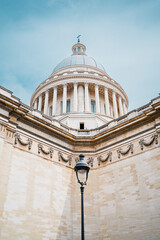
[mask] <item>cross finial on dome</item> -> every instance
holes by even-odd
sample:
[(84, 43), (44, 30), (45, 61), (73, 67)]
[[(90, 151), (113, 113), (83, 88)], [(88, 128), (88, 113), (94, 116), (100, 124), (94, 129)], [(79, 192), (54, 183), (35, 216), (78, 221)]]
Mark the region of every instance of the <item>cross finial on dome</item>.
[(81, 35), (79, 35), (77, 36), (78, 40), (78, 43), (80, 43), (80, 39)]

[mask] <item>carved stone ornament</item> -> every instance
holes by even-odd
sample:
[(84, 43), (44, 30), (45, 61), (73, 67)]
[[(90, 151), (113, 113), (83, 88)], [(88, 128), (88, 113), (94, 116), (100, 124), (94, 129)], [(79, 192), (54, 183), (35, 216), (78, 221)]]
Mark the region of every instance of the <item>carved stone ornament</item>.
[(87, 164), (89, 165), (90, 163), (92, 168), (93, 166), (93, 164), (94, 158), (90, 157), (87, 159)]
[(47, 150), (42, 146), (43, 145), (39, 143), (38, 146), (38, 153), (42, 152), (43, 153), (47, 155), (50, 154), (50, 158), (52, 158), (53, 154), (53, 150), (50, 146)]
[(100, 166), (100, 162), (107, 162), (109, 159), (111, 163), (112, 159), (112, 152), (109, 152), (105, 158), (102, 158), (102, 156), (97, 157), (98, 163), (99, 167)]
[(23, 140), (17, 132), (15, 135), (15, 144), (17, 144), (18, 142), (22, 145), (25, 146), (29, 145), (28, 146), (29, 151), (31, 149), (32, 141), (29, 137), (27, 140)]
[(128, 151), (130, 151), (132, 155), (133, 153), (133, 144), (130, 144), (127, 149), (127, 150), (124, 151), (120, 148), (117, 150), (118, 156), (119, 159), (121, 155), (125, 155), (130, 152)]
[(158, 134), (154, 134), (151, 138), (151, 140), (147, 142), (143, 139), (142, 138), (139, 142), (141, 149), (142, 151), (144, 147), (145, 146), (149, 146), (155, 142), (155, 144), (158, 144)]
[(69, 162), (69, 165), (71, 165), (72, 159), (72, 158), (73, 157), (69, 156), (66, 158), (64, 158), (61, 152), (58, 152), (59, 160), (60, 161), (61, 160), (65, 162)]
[(75, 160), (76, 164), (79, 160), (79, 157), (76, 157)]

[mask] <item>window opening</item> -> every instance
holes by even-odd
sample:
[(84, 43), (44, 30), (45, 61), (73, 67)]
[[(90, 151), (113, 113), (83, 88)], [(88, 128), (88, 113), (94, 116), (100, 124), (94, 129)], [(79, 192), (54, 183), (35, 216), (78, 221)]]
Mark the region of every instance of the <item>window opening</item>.
[(69, 113), (70, 111), (70, 100), (67, 100), (67, 107), (66, 112)]
[(63, 101), (61, 101), (61, 113), (63, 113)]
[(104, 113), (106, 116), (106, 105), (104, 103)]
[(96, 113), (96, 106), (95, 101), (91, 100), (91, 111), (92, 113)]
[(80, 129), (84, 129), (84, 123), (80, 123)]
[(50, 106), (49, 111), (50, 109), (49, 114), (51, 117), (53, 113), (52, 109), (52, 106)]

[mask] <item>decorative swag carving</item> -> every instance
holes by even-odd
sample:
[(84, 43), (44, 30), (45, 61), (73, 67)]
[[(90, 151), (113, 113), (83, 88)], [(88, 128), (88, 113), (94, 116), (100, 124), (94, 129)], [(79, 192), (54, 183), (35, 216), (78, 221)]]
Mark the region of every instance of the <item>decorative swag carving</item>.
[(61, 160), (65, 162), (69, 162), (69, 165), (71, 165), (72, 159), (72, 158), (73, 157), (69, 156), (66, 158), (65, 159), (60, 151), (58, 154), (59, 158), (59, 162)]
[(97, 157), (98, 163), (99, 167), (100, 166), (100, 162), (107, 162), (109, 159), (111, 163), (112, 159), (112, 152), (109, 152), (105, 158), (103, 160), (102, 156)]
[(18, 142), (22, 145), (25, 146), (29, 145), (28, 146), (29, 151), (31, 149), (32, 141), (29, 137), (27, 140), (23, 140), (17, 132), (15, 135), (15, 144), (17, 144)]
[[(91, 164), (91, 167), (93, 167), (93, 164), (94, 158), (90, 157), (87, 159), (87, 164)], [(75, 160), (76, 164), (79, 160), (79, 157), (76, 157)]]
[(87, 164), (91, 164), (91, 167), (93, 167), (93, 164), (94, 158), (90, 157), (87, 159)]
[(129, 148), (125, 151), (124, 151), (120, 148), (117, 150), (118, 156), (119, 159), (121, 155), (127, 155), (125, 154), (129, 153), (130, 150), (132, 155), (133, 153), (133, 144), (131, 144), (127, 147)]
[(145, 146), (149, 146), (155, 142), (155, 144), (158, 144), (158, 134), (154, 134), (151, 138), (151, 140), (147, 142), (146, 143), (144, 139), (141, 139), (139, 142), (141, 149), (142, 151), (144, 147)]
[(38, 144), (38, 153), (42, 152), (41, 151), (45, 154), (48, 155), (46, 154), (50, 154), (50, 158), (52, 158), (53, 154), (53, 150), (50, 146), (47, 150), (41, 145), (43, 144)]

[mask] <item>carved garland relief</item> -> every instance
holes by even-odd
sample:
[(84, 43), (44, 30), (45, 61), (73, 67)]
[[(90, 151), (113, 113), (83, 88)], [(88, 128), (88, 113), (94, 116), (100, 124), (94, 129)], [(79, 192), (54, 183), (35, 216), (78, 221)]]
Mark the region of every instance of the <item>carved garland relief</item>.
[(32, 141), (29, 137), (27, 140), (23, 140), (17, 132), (15, 135), (15, 144), (17, 144), (19, 142), (21, 145), (26, 146), (28, 145), (28, 149), (30, 150), (32, 145)]
[(151, 138), (151, 140), (147, 142), (143, 139), (142, 138), (139, 142), (141, 149), (142, 151), (144, 148), (144, 146), (149, 146), (153, 144), (155, 141), (155, 144), (158, 144), (158, 134), (154, 134)]
[(41, 152), (47, 155), (50, 154), (50, 158), (52, 158), (53, 154), (53, 150), (50, 146), (47, 150), (42, 146), (43, 145), (39, 143), (38, 146), (38, 152), (40, 155), (40, 151)]
[(65, 162), (69, 162), (69, 165), (71, 165), (72, 159), (73, 158), (69, 155), (66, 159), (61, 152), (58, 152), (58, 156), (59, 162), (61, 160)]
[[(20, 144), (24, 146), (28, 146), (28, 150), (30, 150), (32, 145), (32, 140), (29, 138), (28, 138), (24, 140), (20, 135), (20, 134), (17, 133), (13, 136), (15, 136), (15, 145), (19, 142)], [(146, 141), (143, 139), (140, 140), (139, 143), (141, 150), (143, 150), (145, 145), (145, 147), (152, 145), (155, 141), (155, 144), (158, 144), (158, 134), (154, 134), (151, 138), (150, 141)], [(40, 142), (38, 145), (38, 155), (41, 152), (47, 155), (51, 155), (50, 156), (51, 159), (53, 156), (53, 149), (52, 147), (48, 147), (47, 150)], [(120, 160), (120, 157), (129, 153), (133, 154), (133, 150), (134, 146), (132, 143), (124, 150), (120, 148), (117, 151), (118, 157)], [(101, 155), (97, 157), (98, 165), (99, 167), (100, 165), (100, 163), (108, 162), (109, 160), (111, 163), (113, 154), (112, 152), (108, 152), (106, 156), (103, 158)], [(61, 152), (58, 152), (58, 160), (61, 161), (68, 163), (68, 161), (71, 167), (72, 157), (70, 154), (66, 159)], [(89, 157), (86, 161), (92, 168), (93, 166), (94, 159), (93, 157)], [(75, 162), (77, 162), (79, 161), (79, 157), (75, 157)]]

